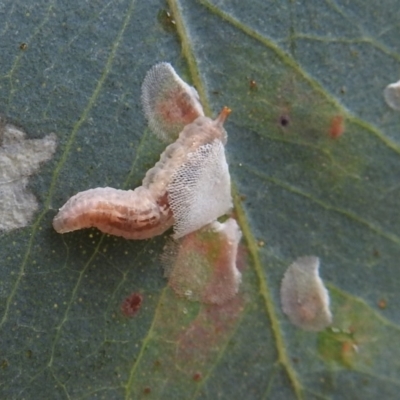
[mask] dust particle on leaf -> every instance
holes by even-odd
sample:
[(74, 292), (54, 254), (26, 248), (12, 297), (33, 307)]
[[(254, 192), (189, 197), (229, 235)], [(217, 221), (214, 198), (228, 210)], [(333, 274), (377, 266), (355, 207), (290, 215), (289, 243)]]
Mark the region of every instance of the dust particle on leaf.
[(159, 11), (158, 16), (158, 21), (166, 32), (176, 32), (176, 22), (172, 15), (170, 11), (163, 9)]

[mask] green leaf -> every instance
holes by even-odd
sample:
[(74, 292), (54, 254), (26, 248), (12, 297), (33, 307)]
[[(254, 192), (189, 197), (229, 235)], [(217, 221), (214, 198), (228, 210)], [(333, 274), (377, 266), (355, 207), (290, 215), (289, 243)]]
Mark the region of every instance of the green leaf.
[[(0, 273), (0, 398), (14, 399), (58, 398), (63, 399), (189, 399), (356, 399), (397, 398), (400, 384), (399, 281), (400, 214), (398, 210), (400, 159), (399, 135), (400, 115), (385, 104), (382, 91), (388, 83), (397, 81), (400, 62), (398, 3), (365, 1), (283, 2), (216, 0), (86, 2), (30, 1), (2, 2), (0, 6), (0, 111), (7, 121), (21, 127), (30, 139), (42, 138), (54, 131), (58, 144), (54, 157), (28, 180), (40, 208), (26, 227), (0, 233), (1, 268)], [(214, 116), (227, 104), (233, 111), (226, 125), (229, 136), (227, 152), (234, 189), (235, 215), (244, 234), (240, 256), (243, 280), (238, 297), (222, 306), (206, 306), (176, 297), (164, 278), (159, 258), (168, 235), (145, 241), (129, 241), (86, 230), (59, 236), (50, 224), (58, 208), (76, 192), (99, 186), (134, 188), (157, 160), (164, 146), (148, 131), (140, 103), (140, 86), (147, 70), (158, 61), (170, 61), (182, 77), (196, 86), (207, 114)], [(313, 254), (321, 258), (321, 274), (330, 291), (334, 325), (321, 333), (305, 332), (290, 324), (280, 307), (279, 288), (284, 271), (297, 257)], [(144, 297), (139, 312), (129, 319), (121, 311), (121, 303), (133, 292)], [(3, 195), (1, 202), (17, 201)]]

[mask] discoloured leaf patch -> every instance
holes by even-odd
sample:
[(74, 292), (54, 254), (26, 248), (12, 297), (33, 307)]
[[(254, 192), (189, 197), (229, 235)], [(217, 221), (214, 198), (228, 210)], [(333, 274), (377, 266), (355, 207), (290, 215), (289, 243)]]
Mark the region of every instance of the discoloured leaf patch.
[(15, 126), (3, 123), (0, 127), (0, 138), (1, 142), (0, 153), (0, 230), (4, 231), (8, 231), (28, 225), (33, 215), (39, 206), (35, 197), (31, 191), (27, 188), (30, 176), (39, 171), (41, 163), (49, 160), (54, 154), (56, 147), (56, 137), (53, 133), (46, 136), (42, 139), (26, 139), (26, 134)]

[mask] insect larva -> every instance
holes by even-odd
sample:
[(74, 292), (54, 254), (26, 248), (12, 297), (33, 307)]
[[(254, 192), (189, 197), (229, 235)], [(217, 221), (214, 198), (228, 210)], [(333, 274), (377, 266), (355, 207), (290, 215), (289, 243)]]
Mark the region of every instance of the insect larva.
[(293, 324), (305, 330), (312, 331), (319, 331), (324, 329), (332, 323), (332, 315), (329, 306), (329, 294), (318, 274), (319, 264), (319, 260), (316, 256), (299, 257), (286, 271), (281, 286), (281, 301), (283, 310)]
[(160, 197), (157, 202), (147, 188), (139, 187), (134, 190), (120, 190), (107, 187), (87, 190), (79, 193), (68, 200), (53, 220), (53, 228), (60, 233), (64, 233), (90, 227), (96, 227), (102, 232), (130, 239), (146, 239), (161, 234), (171, 227), (174, 221), (171, 211), (165, 199)]
[[(96, 227), (103, 232), (131, 239), (145, 239), (161, 234), (175, 223), (175, 237), (180, 237), (202, 227), (227, 212), (232, 206), (229, 171), (225, 156), (224, 147), (227, 137), (223, 124), (230, 112), (226, 106), (215, 120), (201, 115), (184, 127), (176, 141), (167, 147), (154, 167), (147, 172), (140, 187), (126, 191), (109, 188), (90, 189), (73, 196), (60, 210), (54, 219), (53, 226), (57, 232), (63, 233), (89, 227)], [(158, 96), (153, 85), (167, 71), (175, 73), (169, 64), (162, 63), (152, 68), (144, 80), (149, 82), (145, 86), (152, 89), (143, 92), (144, 108), (150, 109), (159, 105), (159, 99), (151, 102), (152, 96)], [(184, 87), (188, 96), (194, 96), (193, 104), (186, 102), (184, 111), (179, 115), (198, 115), (197, 98), (193, 93), (194, 89), (187, 85), (178, 77), (180, 90)], [(196, 109), (192, 112), (187, 113), (187, 104)], [(173, 107), (179, 107), (179, 103), (173, 102)], [(164, 97), (169, 92), (164, 88)]]

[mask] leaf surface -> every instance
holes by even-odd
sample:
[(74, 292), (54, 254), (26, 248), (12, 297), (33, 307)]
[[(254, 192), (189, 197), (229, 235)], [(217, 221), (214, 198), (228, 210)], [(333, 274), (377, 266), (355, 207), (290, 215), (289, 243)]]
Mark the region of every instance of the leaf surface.
[[(400, 114), (385, 105), (382, 89), (399, 78), (399, 9), (393, 0), (378, 6), (372, 1), (277, 2), (226, 0), (194, 0), (93, 2), (23, 1), (0, 4), (0, 112), (10, 122), (22, 127), (29, 139), (42, 138), (54, 131), (58, 142), (56, 154), (28, 181), (40, 207), (27, 227), (1, 233), (0, 306), (0, 397), (10, 399), (58, 398), (63, 399), (178, 399), (356, 399), (396, 398), (400, 387), (399, 270), (400, 216), (398, 209), (400, 158), (399, 132)], [(226, 125), (229, 137), (226, 150), (234, 188), (235, 215), (243, 232), (240, 266), (244, 277), (239, 296), (223, 306), (206, 306), (176, 297), (163, 276), (159, 258), (168, 235), (145, 241), (130, 241), (87, 230), (59, 236), (50, 224), (58, 208), (76, 192), (95, 187), (133, 188), (139, 185), (146, 171), (153, 166), (165, 146), (148, 131), (140, 103), (140, 87), (147, 70), (158, 61), (170, 61), (182, 78), (196, 87), (207, 115), (216, 116), (225, 104), (233, 110)], [(284, 271), (297, 257), (313, 254), (321, 258), (320, 272), (330, 291), (334, 320), (333, 327), (317, 334), (303, 331), (290, 324), (280, 307), (279, 290)], [(130, 319), (121, 312), (121, 305), (132, 292), (142, 295), (141, 309)]]

